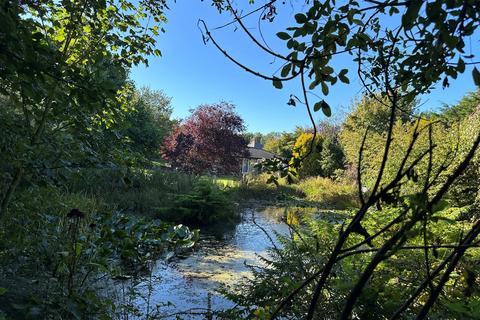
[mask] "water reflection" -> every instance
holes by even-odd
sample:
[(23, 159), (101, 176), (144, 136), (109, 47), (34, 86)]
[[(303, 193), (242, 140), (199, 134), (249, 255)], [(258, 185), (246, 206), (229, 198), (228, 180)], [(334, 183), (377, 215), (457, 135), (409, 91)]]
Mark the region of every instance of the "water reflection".
[[(232, 303), (223, 297), (215, 291), (220, 285), (229, 285), (237, 283), (243, 277), (248, 277), (250, 273), (247, 265), (262, 265), (258, 255), (268, 257), (268, 249), (273, 246), (271, 241), (278, 245), (275, 234), (287, 235), (289, 233), (288, 226), (281, 221), (289, 220), (291, 224), (293, 217), (304, 214), (315, 214), (319, 210), (315, 208), (298, 208), (266, 207), (267, 208), (243, 209), (241, 216), (241, 222), (221, 237), (215, 236), (204, 237), (200, 242), (195, 252), (182, 259), (178, 259), (168, 264), (160, 263), (154, 269), (155, 284), (151, 285), (150, 305), (158, 305), (160, 313), (164, 316), (157, 318), (175, 319), (175, 314), (184, 312), (188, 314), (182, 314), (182, 319), (204, 319), (204, 315), (200, 315), (207, 307), (209, 299), (212, 309), (217, 310), (232, 307)], [(172, 304), (164, 305), (167, 301)], [(145, 284), (145, 290), (149, 287)], [(145, 302), (141, 307), (145, 308)]]

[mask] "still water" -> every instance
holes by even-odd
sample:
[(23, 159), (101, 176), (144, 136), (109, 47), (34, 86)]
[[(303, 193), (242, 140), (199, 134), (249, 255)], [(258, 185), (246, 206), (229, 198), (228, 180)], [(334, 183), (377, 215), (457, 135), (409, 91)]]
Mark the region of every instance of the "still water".
[[(148, 305), (149, 311), (157, 315), (155, 318), (166, 319), (176, 319), (175, 315), (181, 315), (181, 319), (204, 319), (204, 312), (209, 302), (213, 310), (225, 309), (233, 306), (232, 302), (221, 296), (216, 290), (220, 285), (228, 285), (237, 283), (243, 277), (250, 275), (247, 265), (262, 265), (259, 256), (268, 257), (268, 249), (272, 247), (272, 240), (277, 246), (275, 234), (287, 235), (289, 231), (287, 225), (280, 221), (283, 214), (283, 208), (268, 208), (251, 208), (242, 210), (240, 223), (219, 237), (205, 237), (199, 241), (195, 251), (184, 258), (177, 259), (167, 264), (161, 262), (155, 266), (151, 282), (143, 284), (142, 290), (148, 291), (149, 304)], [(147, 308), (147, 303), (138, 301), (141, 309)]]

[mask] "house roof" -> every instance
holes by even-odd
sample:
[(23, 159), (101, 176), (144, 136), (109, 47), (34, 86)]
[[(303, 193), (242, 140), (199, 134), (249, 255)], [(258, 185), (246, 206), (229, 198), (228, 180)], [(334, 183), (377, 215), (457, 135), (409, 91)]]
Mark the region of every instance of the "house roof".
[(252, 159), (271, 159), (277, 157), (278, 159), (278, 156), (273, 153), (267, 151), (262, 149), (252, 147), (248, 147), (249, 157), (247, 158)]

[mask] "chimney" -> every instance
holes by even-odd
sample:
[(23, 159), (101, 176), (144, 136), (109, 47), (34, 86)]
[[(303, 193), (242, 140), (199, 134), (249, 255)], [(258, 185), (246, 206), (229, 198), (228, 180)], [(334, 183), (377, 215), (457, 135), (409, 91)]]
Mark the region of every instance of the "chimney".
[(248, 147), (259, 149), (262, 149), (263, 147), (263, 146), (260, 142), (260, 137), (254, 137), (254, 139), (253, 137), (248, 145)]

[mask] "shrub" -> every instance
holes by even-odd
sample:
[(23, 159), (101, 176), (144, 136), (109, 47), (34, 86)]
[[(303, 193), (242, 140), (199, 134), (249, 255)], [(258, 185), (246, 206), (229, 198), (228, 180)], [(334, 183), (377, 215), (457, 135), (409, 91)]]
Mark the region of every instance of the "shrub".
[(80, 171), (68, 181), (68, 187), (70, 191), (77, 192), (83, 192), (101, 199), (106, 203), (121, 210), (125, 210), (134, 213), (145, 215), (150, 215), (158, 211), (158, 209), (168, 206), (173, 200), (177, 194), (188, 193), (193, 189), (194, 184), (199, 178), (194, 176), (177, 172), (164, 170), (126, 169), (100, 169), (96, 170), (88, 170)]
[(278, 186), (272, 183), (267, 182), (272, 175), (264, 173), (259, 175), (246, 175), (238, 186), (232, 188), (227, 191), (232, 199), (236, 201), (255, 200), (266, 201), (281, 200), (285, 200), (301, 196), (301, 193), (290, 185), (288, 185), (285, 178), (281, 178), (277, 180)]
[(184, 226), (173, 226), (157, 220), (147, 220), (118, 213), (105, 212), (109, 209), (102, 201), (84, 194), (70, 194), (61, 189), (50, 187), (30, 188), (16, 195), (20, 198), (15, 201), (0, 233), (0, 263), (4, 266), (9, 266), (0, 270), (0, 287), (4, 295), (0, 294), (0, 307), (10, 318), (75, 319), (110, 319), (117, 312), (134, 312), (127, 306), (109, 296), (114, 286), (109, 279), (140, 276), (150, 270), (152, 261), (164, 255), (171, 256), (175, 250), (190, 247), (197, 236), (196, 232), (191, 232)]
[(199, 226), (203, 226), (215, 224), (232, 222), (236, 220), (234, 205), (219, 187), (219, 186), (209, 179), (204, 178), (195, 182), (194, 186), (191, 192), (177, 195), (168, 207), (159, 210), (158, 217), (165, 220), (184, 223), (188, 225)]
[(335, 181), (329, 178), (317, 177), (312, 177), (300, 181), (296, 186), (301, 192), (303, 192), (307, 200), (321, 202), (324, 206), (336, 209), (343, 209), (355, 207), (358, 207), (358, 193), (356, 185), (354, 182)]
[(332, 177), (334, 173), (337, 169), (343, 169), (345, 160), (343, 149), (339, 141), (339, 128), (326, 123), (321, 123), (313, 145), (312, 144), (313, 133), (309, 132), (305, 132), (299, 135), (296, 141), (293, 149), (291, 163), (300, 179), (312, 176)]
[[(293, 148), (291, 164), (295, 166), (296, 162), (299, 162), (298, 166), (295, 170), (298, 177), (301, 178), (311, 176), (322, 175), (322, 169), (319, 162), (321, 158), (322, 146), (322, 138), (319, 136), (316, 137), (314, 142), (312, 146), (313, 133), (302, 133), (297, 139)], [(307, 153), (310, 152), (310, 148), (313, 148), (310, 154)], [(300, 162), (298, 161), (303, 160)]]

